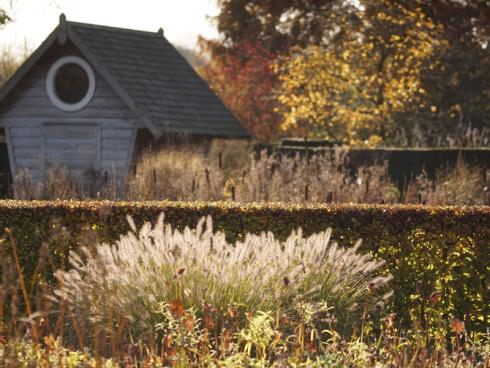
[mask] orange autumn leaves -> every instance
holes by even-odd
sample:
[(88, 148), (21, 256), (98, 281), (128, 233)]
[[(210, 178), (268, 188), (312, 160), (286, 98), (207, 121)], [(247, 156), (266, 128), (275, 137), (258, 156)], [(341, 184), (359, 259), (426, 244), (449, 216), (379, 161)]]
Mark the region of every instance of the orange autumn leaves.
[(211, 56), (210, 62), (199, 69), (201, 75), (225, 104), (244, 125), (260, 140), (267, 140), (273, 138), (278, 134), (281, 116), (274, 111), (278, 104), (274, 96), (274, 90), (277, 86), (278, 80), (272, 68), (273, 63), (277, 58), (277, 54), (266, 49), (251, 40), (244, 40), (236, 45), (231, 49), (224, 48), (217, 42), (208, 41), (203, 47)]

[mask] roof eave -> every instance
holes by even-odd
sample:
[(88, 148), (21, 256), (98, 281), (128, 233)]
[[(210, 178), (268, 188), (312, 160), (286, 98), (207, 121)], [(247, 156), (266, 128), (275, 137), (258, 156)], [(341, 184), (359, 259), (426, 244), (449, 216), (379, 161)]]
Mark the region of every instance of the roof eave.
[(126, 104), (142, 121), (156, 138), (163, 134), (162, 130), (154, 124), (148, 116), (138, 108), (135, 102), (124, 90), (119, 84), (83, 43), (81, 39), (71, 27), (70, 29), (69, 22), (61, 22), (46, 39), (26, 60), (7, 81), (0, 90), (0, 103), (3, 101), (51, 46), (57, 41), (63, 44), (68, 39), (72, 42), (96, 69), (107, 81), (110, 85)]
[(62, 32), (61, 26), (57, 26), (53, 31), (46, 39), (26, 60), (7, 81), (0, 90), (0, 103), (4, 100), (20, 81), (29, 71), (48, 49), (48, 48), (52, 46)]
[[(77, 32), (75, 28), (70, 26), (72, 22), (67, 22), (65, 15), (60, 15), (60, 23), (46, 39), (29, 57), (4, 85), (0, 90), (0, 103), (2, 102), (46, 52), (56, 41), (63, 45), (68, 39), (78, 48), (83, 55), (103, 77), (125, 103), (128, 107), (143, 123), (151, 132), (157, 138), (165, 134), (177, 133), (186, 133), (168, 124), (159, 125), (154, 123), (150, 117), (138, 106), (136, 102), (125, 90), (116, 79), (98, 59), (92, 51), (85, 44), (82, 38)], [(246, 139), (253, 139), (254, 137), (232, 113), (232, 115), (243, 130), (233, 134), (223, 134), (217, 133), (209, 134), (200, 134), (215, 137)]]

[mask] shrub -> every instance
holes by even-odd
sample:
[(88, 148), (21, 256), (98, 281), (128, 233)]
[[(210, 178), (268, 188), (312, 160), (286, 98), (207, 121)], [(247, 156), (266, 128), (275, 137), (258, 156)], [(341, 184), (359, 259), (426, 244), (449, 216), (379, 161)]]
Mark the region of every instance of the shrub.
[(360, 321), (363, 313), (367, 313), (383, 302), (383, 294), (378, 293), (386, 284), (390, 277), (375, 275), (384, 262), (374, 260), (369, 254), (359, 255), (360, 241), (352, 248), (344, 249), (330, 242), (331, 229), (304, 238), (301, 230), (295, 231), (284, 241), (278, 241), (271, 232), (258, 235), (246, 234), (244, 240), (231, 244), (226, 241), (224, 232), (213, 232), (211, 217), (201, 219), (195, 229), (185, 228), (181, 231), (164, 224), (162, 214), (154, 228), (148, 223), (144, 224), (138, 234), (134, 221), (129, 217), (132, 231), (113, 244), (103, 244), (70, 252), (70, 270), (55, 273), (61, 287), (55, 291), (61, 302), (67, 302), (77, 314), (99, 322), (103, 320), (108, 310), (129, 320), (137, 330), (147, 331), (157, 324), (159, 317), (158, 306), (177, 300), (182, 301), (185, 307), (201, 310), (208, 304), (217, 309), (218, 313), (226, 312), (230, 306), (235, 306), (242, 317), (247, 312), (281, 310), (288, 315), (292, 314), (295, 303), (325, 303), (331, 307), (341, 326), (345, 326), (348, 320), (351, 327), (357, 325), (352, 321)]
[[(181, 230), (186, 226), (194, 227), (203, 216), (212, 216), (215, 230), (225, 232), (228, 242), (243, 241), (245, 233), (259, 234), (263, 231), (271, 231), (278, 240), (285, 240), (294, 229), (301, 227), (305, 236), (324, 231), (329, 227), (333, 229), (332, 241), (337, 241), (346, 246), (352, 246), (362, 237), (361, 252), (370, 252), (377, 258), (386, 262), (382, 268), (393, 276), (391, 283), (395, 295), (390, 307), (407, 328), (413, 319), (419, 319), (427, 329), (434, 325), (428, 314), (430, 308), (443, 317), (447, 326), (451, 315), (463, 320), (470, 330), (485, 331), (490, 322), (490, 294), (488, 285), (490, 257), (490, 207), (452, 207), (368, 205), (316, 205), (304, 206), (289, 204), (248, 204), (188, 202), (82, 202), (2, 201), (0, 205), (0, 228), (10, 227), (18, 245), (20, 258), (27, 280), (31, 277), (43, 248), (42, 244), (53, 251), (54, 257), (63, 260), (68, 250), (84, 245), (107, 242), (112, 243), (130, 230), (125, 217), (130, 213), (138, 225), (155, 219), (163, 211), (166, 215), (166, 222)], [(433, 292), (440, 292), (440, 301), (433, 306), (430, 298)], [(0, 254), (3, 258), (8, 247), (0, 245)]]
[[(0, 220), (16, 225), (0, 245), (0, 366), (134, 366), (289, 366), (313, 367), (334, 366), (424, 367), (489, 366), (489, 333), (481, 333), (488, 327), (488, 296), (485, 282), (488, 278), (488, 208), (440, 208), (396, 206), (326, 206), (306, 207), (278, 205), (237, 207), (229, 204), (167, 203), (128, 204), (105, 202), (76, 203), (8, 202), (8, 212), (0, 205)], [(352, 329), (364, 320), (363, 328), (354, 332), (351, 339), (343, 339), (329, 304), (316, 302), (308, 292), (298, 301), (288, 297), (287, 291), (297, 292), (291, 279), (286, 290), (284, 277), (280, 294), (268, 295), (269, 300), (277, 300), (277, 296), (293, 301), (287, 309), (284, 302), (273, 305), (273, 311), (248, 310), (232, 304), (215, 307), (206, 302), (200, 309), (194, 306), (186, 309), (180, 299), (158, 303), (152, 303), (152, 290), (146, 293), (134, 289), (143, 312), (149, 307), (156, 323), (142, 333), (128, 317), (125, 308), (119, 316), (118, 304), (106, 302), (113, 288), (97, 294), (69, 289), (72, 295), (86, 295), (85, 304), (77, 306), (64, 303), (53, 305), (49, 274), (61, 265), (68, 247), (77, 247), (85, 262), (81, 269), (86, 269), (87, 260), (102, 261), (94, 244), (103, 240), (113, 243), (122, 227), (127, 225), (125, 213), (132, 212), (137, 224), (166, 208), (166, 221), (181, 230), (170, 234), (172, 239), (180, 234), (182, 241), (187, 235), (182, 225), (195, 222), (199, 213), (213, 213), (216, 228), (226, 229), (228, 238), (237, 237), (231, 230), (235, 218), (247, 219), (241, 228), (270, 228), (276, 219), (281, 225), (276, 239), (287, 239), (286, 227), (302, 222), (306, 233), (314, 233), (315, 226), (337, 221), (334, 236), (347, 245), (364, 229), (372, 230), (369, 241), (358, 249), (364, 252), (371, 248), (388, 261), (379, 270), (385, 273), (390, 268), (394, 275), (391, 285), (395, 287), (395, 304), (390, 306), (398, 312), (377, 320), (372, 313), (357, 319), (364, 306), (345, 314), (351, 316), (345, 324)], [(157, 243), (141, 236), (157, 231), (146, 224), (138, 234), (128, 235), (135, 241), (151, 247)], [(384, 238), (401, 241), (407, 236), (408, 241), (400, 245), (393, 262)], [(188, 274), (177, 264), (170, 283), (180, 285)], [(90, 315), (72, 313), (90, 309), (89, 300), (101, 307)], [(396, 301), (403, 295), (408, 296), (408, 310), (403, 310)], [(411, 313), (413, 324), (404, 325), (405, 312)], [(110, 257), (120, 254), (117, 244), (112, 246)], [(445, 231), (444, 236), (434, 236), (438, 225)], [(365, 222), (362, 228), (357, 228), (354, 219)], [(51, 221), (48, 214), (56, 214), (59, 220)], [(46, 242), (40, 247), (39, 235)], [(410, 293), (408, 289), (413, 283), (415, 291)], [(82, 247), (90, 253), (83, 257)], [(18, 255), (24, 268), (18, 267)], [(203, 226), (203, 235), (210, 229)], [(238, 245), (245, 239), (239, 236)], [(146, 315), (140, 312), (135, 318)]]

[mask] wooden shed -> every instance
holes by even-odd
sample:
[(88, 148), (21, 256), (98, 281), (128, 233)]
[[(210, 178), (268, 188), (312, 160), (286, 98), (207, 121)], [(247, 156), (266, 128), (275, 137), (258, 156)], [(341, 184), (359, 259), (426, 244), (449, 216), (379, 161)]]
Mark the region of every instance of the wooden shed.
[(62, 13), (58, 26), (0, 90), (0, 126), (7, 142), (10, 166), (13, 176), (21, 170), (28, 169), (35, 181), (40, 181), (51, 164), (66, 167), (73, 176), (90, 173), (118, 172), (122, 177), (127, 172), (141, 137), (177, 139), (192, 137), (194, 142), (217, 137), (230, 138), (250, 138), (250, 134), (237, 120), (179, 53), (165, 38), (161, 29), (156, 33), (71, 22)]

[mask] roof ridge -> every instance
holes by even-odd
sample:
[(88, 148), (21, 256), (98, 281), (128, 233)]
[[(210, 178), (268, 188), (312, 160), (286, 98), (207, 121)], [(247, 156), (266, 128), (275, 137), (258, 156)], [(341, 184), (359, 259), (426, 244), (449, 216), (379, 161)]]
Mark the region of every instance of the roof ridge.
[(161, 37), (158, 30), (154, 32), (150, 31), (138, 30), (134, 29), (126, 28), (111, 26), (102, 25), (90, 23), (77, 22), (73, 21), (65, 21), (68, 25), (77, 27), (77, 26), (81, 27), (85, 27), (95, 29), (107, 29), (113, 31), (120, 31), (130, 33), (149, 35)]
[(151, 132), (157, 137), (167, 133), (181, 133), (213, 136), (249, 138), (251, 134), (229, 110), (172, 44), (159, 31), (153, 32), (86, 23), (67, 21), (65, 16), (61, 15), (59, 25), (38, 48), (0, 90), (0, 103), (7, 95), (48, 50), (56, 43), (63, 45), (66, 36), (94, 68)]

